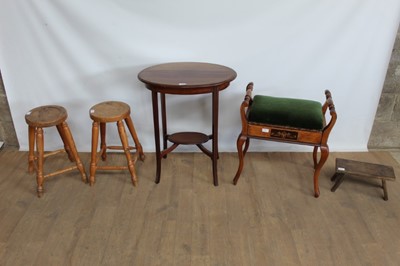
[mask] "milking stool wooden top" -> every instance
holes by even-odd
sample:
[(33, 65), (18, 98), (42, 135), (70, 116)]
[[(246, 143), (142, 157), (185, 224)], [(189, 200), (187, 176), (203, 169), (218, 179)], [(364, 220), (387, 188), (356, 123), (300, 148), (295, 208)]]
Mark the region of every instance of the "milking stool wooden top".
[[(89, 181), (92, 186), (95, 182), (95, 173), (97, 169), (108, 170), (116, 170), (129, 169), (131, 175), (131, 179), (134, 186), (137, 186), (137, 178), (134, 164), (138, 158), (143, 161), (145, 156), (144, 155), (143, 150), (136, 133), (133, 122), (130, 116), (131, 110), (128, 104), (118, 101), (105, 101), (107, 102), (102, 102), (95, 105), (90, 109), (90, 117), (93, 121), (92, 132), (92, 148), (91, 153), (90, 176)], [(105, 161), (107, 156), (107, 149), (116, 150), (123, 150), (127, 160), (127, 166), (112, 166), (108, 165), (100, 166), (98, 164), (97, 150), (98, 144), (99, 128), (100, 126), (100, 137), (101, 141), (100, 146), (100, 154), (103, 161)], [(116, 122), (122, 146), (107, 146), (106, 141), (106, 123), (110, 122)], [(128, 139), (123, 122), (124, 120), (126, 124), (136, 146), (129, 146)], [(135, 148), (136, 152), (132, 159), (130, 150), (134, 150)]]
[[(36, 169), (37, 179), (37, 194), (40, 198), (44, 191), (43, 186), (44, 180), (49, 177), (63, 173), (72, 170), (77, 169), (81, 172), (82, 181), (86, 183), (87, 179), (83, 165), (79, 157), (71, 132), (66, 121), (68, 116), (65, 108), (57, 105), (47, 105), (34, 108), (25, 114), (25, 120), (28, 125), (29, 135), (28, 169), (31, 174)], [(66, 152), (70, 160), (75, 162), (77, 166), (74, 166), (60, 170), (44, 175), (43, 171), (44, 159), (60, 152)], [(56, 126), (64, 145), (64, 149), (61, 149), (44, 154), (44, 139), (43, 128)], [(35, 143), (36, 145), (36, 152), (35, 149)]]

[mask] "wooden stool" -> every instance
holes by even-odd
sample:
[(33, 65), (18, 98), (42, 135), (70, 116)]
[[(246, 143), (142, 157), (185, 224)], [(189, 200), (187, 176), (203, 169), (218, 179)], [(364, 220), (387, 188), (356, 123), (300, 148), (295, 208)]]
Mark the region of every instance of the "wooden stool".
[(393, 181), (395, 180), (395, 174), (393, 168), (389, 166), (382, 165), (356, 161), (337, 158), (336, 161), (336, 173), (332, 176), (331, 181), (335, 181), (334, 186), (330, 189), (334, 193), (339, 186), (344, 180), (344, 175), (349, 175), (362, 177), (382, 179), (382, 186), (384, 193), (383, 199), (386, 201), (388, 200), (388, 195), (386, 183), (386, 180)]
[[(139, 160), (144, 161), (144, 154), (135, 130), (134, 125), (130, 116), (130, 107), (126, 103), (115, 101), (107, 101), (94, 105), (90, 110), (90, 116), (93, 121), (92, 132), (92, 148), (91, 153), (90, 176), (89, 182), (92, 186), (95, 182), (95, 173), (97, 169), (108, 170), (116, 170), (129, 169), (131, 175), (131, 179), (134, 186), (137, 186), (137, 179), (134, 165), (139, 154)], [(124, 151), (127, 161), (128, 166), (97, 166), (98, 159), (97, 154), (99, 127), (100, 125), (100, 133), (101, 137), (100, 152), (102, 160), (106, 161), (106, 153), (107, 149), (120, 150)], [(106, 146), (106, 122), (116, 122), (122, 146)], [(135, 144), (135, 147), (129, 146), (128, 140), (123, 121), (124, 119), (130, 132)], [(129, 150), (136, 149), (136, 152), (132, 158)]]
[[(67, 116), (67, 111), (63, 107), (55, 105), (48, 105), (46, 106), (41, 106), (33, 109), (26, 113), (25, 118), (27, 125), (28, 123), (29, 137), (29, 150), (28, 159), (29, 167), (28, 169), (31, 174), (35, 168), (37, 176), (37, 194), (40, 198), (44, 192), (43, 187), (43, 183), (46, 178), (69, 171), (77, 168), (81, 172), (82, 181), (86, 183), (87, 179), (83, 165), (80, 159), (70, 130), (66, 122)], [(66, 152), (70, 160), (75, 162), (76, 166), (71, 167), (57, 171), (44, 175), (43, 172), (44, 158), (58, 153), (61, 152)], [(43, 128), (55, 126), (59, 133), (64, 144), (64, 149), (58, 150), (44, 154), (44, 139)], [(35, 142), (36, 144), (36, 156), (35, 153)]]

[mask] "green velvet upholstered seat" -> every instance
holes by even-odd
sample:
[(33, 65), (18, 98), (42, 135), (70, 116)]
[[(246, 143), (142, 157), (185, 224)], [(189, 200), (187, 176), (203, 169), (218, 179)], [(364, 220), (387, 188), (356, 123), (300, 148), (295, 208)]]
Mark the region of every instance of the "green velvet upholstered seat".
[(274, 125), (281, 126), (299, 128), (313, 130), (322, 130), (324, 126), (324, 122), (321, 103), (315, 101), (300, 99), (285, 98), (257, 95), (253, 98), (253, 102), (248, 115), (248, 122)]

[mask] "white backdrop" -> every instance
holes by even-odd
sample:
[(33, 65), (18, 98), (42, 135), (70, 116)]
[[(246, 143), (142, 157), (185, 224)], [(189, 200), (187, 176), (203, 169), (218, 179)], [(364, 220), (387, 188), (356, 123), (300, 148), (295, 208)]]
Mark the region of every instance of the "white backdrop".
[[(314, 0), (282, 1), (262, 0), (230, 1), (151, 0), (145, 1), (111, 0), (66, 1), (56, 0), (2, 0), (0, 6), (0, 66), (21, 150), (27, 150), (27, 128), (23, 115), (33, 107), (48, 104), (58, 104), (68, 108), (69, 123), (79, 151), (90, 151), (91, 133), (91, 121), (87, 110), (93, 105), (104, 100), (122, 100), (131, 105), (133, 118), (139, 137), (146, 152), (154, 152), (154, 141), (150, 92), (137, 79), (138, 71), (153, 64), (177, 61), (196, 61), (222, 64), (233, 68), (239, 75), (220, 95), (220, 151), (235, 151), (236, 138), (240, 130), (239, 107), (243, 98), (246, 84), (254, 80), (256, 94), (324, 100), (324, 89), (331, 89), (338, 114), (338, 121), (331, 134), (330, 145), (332, 151), (349, 151), (366, 150), (369, 136), (400, 19), (400, 0)], [(169, 132), (198, 130), (211, 134), (211, 97), (207, 95), (195, 96), (167, 96)], [(302, 146), (257, 141), (250, 146), (251, 150), (310, 150)], [(48, 129), (45, 138), (46, 148), (55, 148), (61, 146), (55, 129)], [(109, 143), (118, 142), (116, 126), (109, 130)], [(196, 147), (184, 147), (179, 150), (196, 150)]]

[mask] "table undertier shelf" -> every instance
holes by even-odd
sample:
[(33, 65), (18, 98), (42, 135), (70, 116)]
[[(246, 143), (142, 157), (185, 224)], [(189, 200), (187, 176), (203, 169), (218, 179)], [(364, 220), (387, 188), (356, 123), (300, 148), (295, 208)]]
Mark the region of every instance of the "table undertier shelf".
[(175, 133), (168, 136), (168, 140), (172, 142), (172, 143), (186, 145), (195, 145), (202, 144), (208, 141), (211, 138), (207, 135), (202, 133), (196, 132), (178, 132), (180, 133)]

